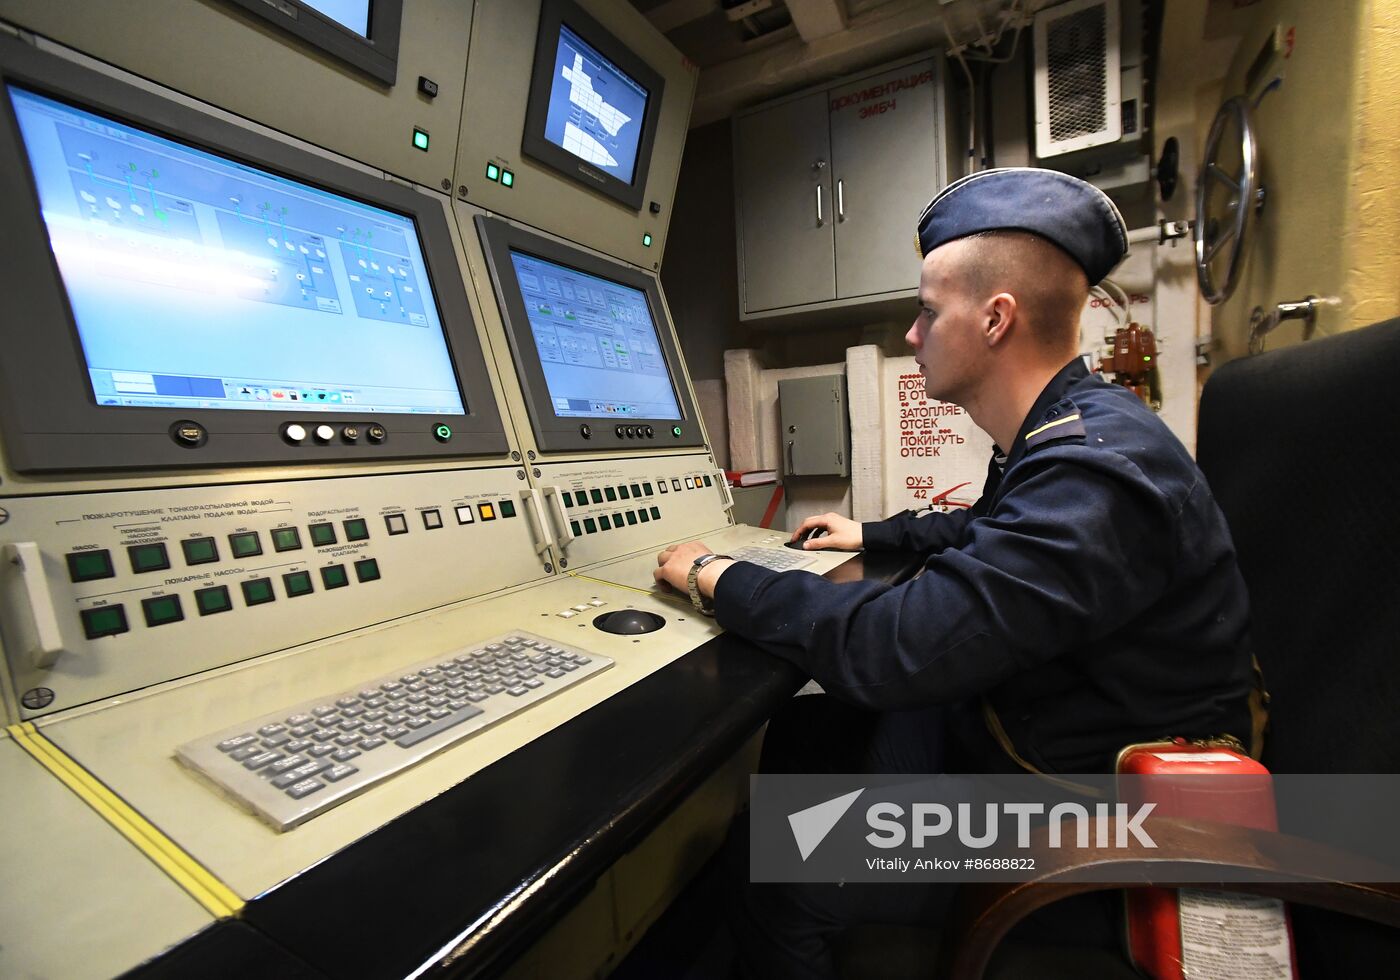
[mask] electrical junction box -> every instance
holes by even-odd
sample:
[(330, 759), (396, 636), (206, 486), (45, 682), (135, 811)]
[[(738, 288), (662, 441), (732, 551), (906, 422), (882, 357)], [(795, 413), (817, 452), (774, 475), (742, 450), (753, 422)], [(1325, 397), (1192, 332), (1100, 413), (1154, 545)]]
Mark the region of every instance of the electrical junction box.
[(779, 410), (785, 473), (790, 476), (849, 476), (850, 438), (845, 375), (837, 374), (779, 381)]

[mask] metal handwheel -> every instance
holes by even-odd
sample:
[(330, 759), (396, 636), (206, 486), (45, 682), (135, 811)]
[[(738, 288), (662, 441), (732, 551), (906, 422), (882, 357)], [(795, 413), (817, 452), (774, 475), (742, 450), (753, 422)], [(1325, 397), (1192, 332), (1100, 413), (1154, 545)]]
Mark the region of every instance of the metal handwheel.
[(1258, 151), (1248, 102), (1242, 95), (1226, 100), (1217, 113), (1211, 127), (1197, 184), (1195, 242), (1197, 280), (1204, 297), (1211, 306), (1225, 301), (1235, 288), (1242, 265), (1253, 213), (1262, 208), (1265, 193), (1258, 180)]

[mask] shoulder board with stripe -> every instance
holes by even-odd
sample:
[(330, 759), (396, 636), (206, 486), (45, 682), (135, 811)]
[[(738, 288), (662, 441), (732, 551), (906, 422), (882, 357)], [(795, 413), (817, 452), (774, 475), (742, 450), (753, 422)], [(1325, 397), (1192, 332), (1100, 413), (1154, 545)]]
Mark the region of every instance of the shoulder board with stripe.
[(1026, 450), (1029, 451), (1049, 443), (1072, 438), (1083, 438), (1086, 434), (1081, 415), (1078, 409), (1072, 408), (1068, 413), (1044, 420), (1041, 424), (1027, 433), (1025, 444)]

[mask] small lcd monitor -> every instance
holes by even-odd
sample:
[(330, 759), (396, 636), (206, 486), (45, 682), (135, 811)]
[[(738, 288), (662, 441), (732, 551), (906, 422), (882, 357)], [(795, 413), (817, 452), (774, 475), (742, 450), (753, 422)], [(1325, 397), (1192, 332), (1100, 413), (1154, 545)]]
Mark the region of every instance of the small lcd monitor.
[(637, 211), (641, 208), (664, 87), (663, 77), (617, 40), (571, 0), (543, 0), (521, 152), (568, 177)]
[(403, 0), (225, 0), (296, 36), (306, 43), (391, 86), (396, 83), (397, 61)]
[[(7, 453), (38, 468), (206, 465), (313, 458), (385, 458), (503, 451), (504, 436), (458, 268), (442, 201), (137, 89), (87, 73), (50, 56), (6, 43), (0, 61), (0, 163), (6, 167), (0, 209), (10, 230), (0, 248), (16, 260), (0, 271), (34, 311), (0, 326), (13, 353), (2, 362), (14, 404), (6, 413)], [(288, 433), (328, 431), (333, 438), (295, 438)]]
[(639, 450), (704, 444), (655, 276), (495, 218), (479, 215), (476, 221), (538, 446), (544, 451)]

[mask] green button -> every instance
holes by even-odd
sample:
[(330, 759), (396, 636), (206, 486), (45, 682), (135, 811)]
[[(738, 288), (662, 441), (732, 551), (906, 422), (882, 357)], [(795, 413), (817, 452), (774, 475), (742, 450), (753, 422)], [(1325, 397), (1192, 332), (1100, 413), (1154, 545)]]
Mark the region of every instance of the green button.
[(651, 233), (644, 233), (643, 238), (643, 243), (644, 247), (650, 247), (653, 241)]
[(354, 565), (358, 581), (362, 583), (380, 580), (380, 572), (376, 558), (367, 558), (356, 561)]
[(592, 534), (598, 531), (597, 523), (594, 518), (589, 517), (584, 519), (584, 526), (587, 534)]
[(511, 518), (516, 516), (516, 508), (514, 502), (510, 500), (503, 500), (499, 502), (499, 513), (502, 518)]
[(446, 442), (450, 440), (452, 436), (452, 431), (449, 425), (443, 424), (437, 424), (434, 429), (434, 435), (437, 440), (441, 442)]
[(147, 626), (154, 627), (183, 620), (183, 613), (178, 596), (171, 595), (148, 598), (141, 601)]
[(426, 152), (429, 148), (429, 134), (420, 128), (414, 127), (413, 132), (413, 144), (416, 149)]
[(370, 537), (366, 520), (361, 518), (357, 518), (344, 521), (343, 524), (347, 541), (357, 541), (366, 540)]
[(501, 172), (500, 181), (503, 186), (512, 187), (514, 180), (514, 175), (511, 171), (503, 169)]
[(573, 501), (571, 493), (568, 491), (563, 491), (562, 497), (565, 508), (569, 508), (573, 507)]
[(616, 490), (610, 486), (605, 488), (605, 493), (606, 499), (610, 502), (617, 501), (617, 495)]
[(197, 590), (194, 594), (200, 615), (209, 615), (231, 610), (232, 603), (227, 586), (216, 586)]
[(594, 488), (590, 490), (591, 498), (594, 504), (603, 502), (603, 498), (600, 489)]
[(629, 499), (630, 495), (627, 485), (620, 485), (617, 489), (620, 497), (624, 500)]
[(631, 493), (633, 497), (638, 497), (642, 496), (642, 490), (640, 485), (635, 483), (631, 485)]
[(275, 550), (281, 552), (300, 549), (302, 546), (299, 535), (299, 531), (295, 528), (278, 528), (271, 531)]
[(271, 580), (266, 577), (240, 583), (246, 604), (250, 606), (272, 602), (276, 599)]
[(492, 181), (498, 181), (500, 178), (500, 168), (493, 163), (488, 163), (486, 169), (486, 178)]
[(644, 524), (645, 523), (649, 522), (650, 518), (646, 510), (644, 508), (638, 512), (641, 520)]
[(713, 486), (712, 479), (708, 474), (702, 478), (706, 487), (710, 487)]
[(128, 552), (133, 572), (141, 573), (170, 568), (170, 564), (164, 544), (151, 544), (128, 546)]
[(335, 544), (337, 540), (334, 524), (329, 523), (320, 523), (309, 526), (311, 538), (314, 546), (321, 547)]
[(242, 532), (229, 535), (229, 539), (232, 552), (235, 558), (244, 558), (262, 554), (261, 546), (257, 532)]
[(284, 587), (289, 597), (298, 597), (309, 594), (314, 591), (310, 575), (306, 570), (288, 573), (283, 575)]
[(659, 512), (659, 508), (655, 506), (650, 507), (650, 512), (653, 519), (659, 520), (660, 516)]
[(607, 530), (611, 529), (611, 525), (610, 518), (606, 515), (600, 515), (597, 519), (602, 530)]
[(112, 605), (82, 610), (81, 615), (86, 637), (92, 639), (128, 632), (128, 626), (123, 605)]
[(646, 482), (644, 485), (644, 489), (645, 495), (649, 496), (654, 494), (654, 489), (652, 483)]
[(682, 434), (682, 427), (678, 426), (673, 426), (672, 431), (673, 436), (679, 438)]
[(576, 537), (583, 533), (578, 521), (575, 520), (570, 522), (570, 527), (573, 534)]
[(626, 518), (628, 525), (636, 525), (638, 522), (636, 513), (632, 511), (628, 511), (626, 514)]
[(215, 540), (211, 536), (198, 538), (182, 540), (181, 544), (187, 564), (194, 565), (218, 561), (218, 554)]
[(338, 564), (321, 568), (321, 575), (325, 589), (333, 589), (348, 586), (348, 577), (344, 566)]
[(80, 582), (112, 577), (114, 573), (109, 551), (101, 550), (69, 553), (66, 557), (71, 581)]

